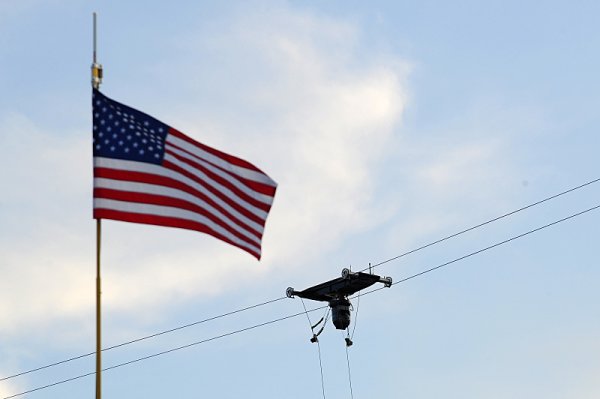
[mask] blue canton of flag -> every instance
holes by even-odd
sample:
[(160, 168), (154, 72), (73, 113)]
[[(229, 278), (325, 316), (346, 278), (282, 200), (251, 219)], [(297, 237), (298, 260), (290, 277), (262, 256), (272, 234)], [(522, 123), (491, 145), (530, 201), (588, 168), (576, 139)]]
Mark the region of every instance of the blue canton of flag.
[(164, 156), (165, 142), (168, 130), (168, 126), (152, 117), (108, 98), (98, 91), (95, 91), (93, 97), (93, 130), (94, 156), (121, 159), (160, 164)]

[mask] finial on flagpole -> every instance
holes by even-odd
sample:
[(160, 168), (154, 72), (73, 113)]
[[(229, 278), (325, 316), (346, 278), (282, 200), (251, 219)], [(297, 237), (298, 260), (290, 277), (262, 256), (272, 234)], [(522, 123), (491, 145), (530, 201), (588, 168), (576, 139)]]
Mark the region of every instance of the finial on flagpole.
[(102, 82), (103, 72), (102, 65), (97, 62), (97, 32), (96, 34), (97, 26), (97, 15), (95, 11), (93, 14), (93, 62), (91, 66), (92, 72), (92, 78), (91, 82), (94, 89), (99, 89), (100, 85)]

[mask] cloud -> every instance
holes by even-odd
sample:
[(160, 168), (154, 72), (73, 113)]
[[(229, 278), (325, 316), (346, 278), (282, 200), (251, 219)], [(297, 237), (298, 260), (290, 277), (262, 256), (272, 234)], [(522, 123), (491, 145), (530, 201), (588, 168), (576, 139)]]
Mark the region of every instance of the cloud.
[[(211, 39), (180, 40), (183, 54), (202, 54), (203, 59), (229, 60), (235, 57), (228, 54), (252, 55), (245, 59), (242, 69), (220, 64), (212, 67), (225, 70), (230, 83), (221, 89), (240, 101), (230, 105), (244, 111), (245, 117), (235, 113), (236, 108), (226, 115), (221, 112), (200, 113), (188, 126), (209, 126), (205, 141), (222, 145), (237, 153), (247, 154), (248, 159), (262, 160), (261, 166), (279, 182), (279, 189), (267, 228), (265, 260), (270, 265), (289, 264), (292, 259), (304, 261), (336, 246), (343, 237), (372, 226), (380, 221), (379, 213), (380, 205), (374, 195), (380, 161), (387, 153), (386, 149), (396, 138), (402, 114), (407, 102), (407, 91), (405, 84), (410, 68), (408, 63), (393, 57), (385, 57), (367, 49), (361, 41), (359, 28), (352, 24), (283, 9), (266, 13), (254, 12), (244, 13), (230, 29), (219, 34), (203, 33)], [(185, 69), (178, 74), (194, 77), (190, 85), (198, 90), (194, 97), (204, 97), (208, 83), (206, 78)], [(215, 125), (221, 128), (213, 134)]]
[[(15, 373), (16, 367), (18, 363), (16, 359), (26, 351), (22, 348), (18, 348), (13, 346), (2, 347), (2, 357), (0, 360), (0, 378), (4, 378)], [(0, 381), (0, 398), (8, 397), (17, 393), (23, 391), (23, 381), (20, 381), (13, 379)]]
[(0, 272), (4, 275), (0, 282), (0, 324), (3, 334), (20, 329), (24, 324), (34, 324), (60, 314), (64, 315), (77, 314), (87, 302), (82, 300), (85, 296), (82, 290), (84, 286), (85, 270), (81, 265), (86, 263), (85, 249), (92, 248), (92, 243), (87, 244), (80, 232), (85, 229), (80, 217), (89, 211), (89, 199), (84, 199), (89, 192), (89, 170), (73, 166), (89, 164), (83, 140), (64, 131), (62, 135), (42, 130), (22, 114), (12, 113), (0, 118), (0, 130), (7, 133), (0, 136), (0, 145), (6, 152), (1, 166), (7, 173), (3, 174), (2, 185), (6, 188), (0, 201), (0, 217), (3, 221), (1, 231), (3, 238), (0, 242)]
[[(186, 88), (198, 91), (184, 98), (185, 108), (167, 111), (173, 120), (181, 121), (181, 129), (206, 143), (253, 161), (277, 180), (280, 186), (266, 228), (262, 266), (248, 267), (248, 257), (220, 243), (199, 244), (196, 233), (181, 239), (183, 235), (173, 238), (172, 231), (145, 233), (145, 241), (133, 249), (131, 244), (122, 244), (116, 251), (130, 251), (139, 257), (124, 269), (110, 271), (112, 280), (107, 288), (122, 306), (132, 309), (144, 302), (149, 305), (158, 297), (175, 299), (217, 295), (236, 281), (225, 284), (229, 276), (241, 274), (258, 279), (270, 269), (294, 270), (337, 246), (347, 235), (370, 228), (381, 221), (380, 206), (374, 195), (380, 161), (397, 131), (407, 97), (404, 85), (409, 69), (407, 64), (397, 59), (371, 57), (365, 62), (358, 41), (356, 27), (311, 15), (280, 10), (275, 16), (249, 13), (229, 24), (219, 23), (216, 31), (201, 34), (211, 41), (178, 39), (186, 55), (195, 54), (202, 59), (212, 59), (206, 53), (216, 46), (225, 65), (213, 65), (208, 68), (229, 70), (239, 63), (240, 54), (252, 54), (250, 59), (244, 58), (244, 64), (250, 67), (234, 76), (220, 76), (220, 90), (231, 93), (232, 100), (213, 108), (197, 99), (206, 97), (207, 85), (214, 85), (214, 76), (207, 78), (192, 71), (199, 64), (193, 59), (179, 62), (176, 75), (193, 77)], [(158, 237), (169, 245), (160, 252), (151, 250), (153, 239), (150, 235)], [(199, 259), (209, 259), (216, 267), (198, 267)], [(270, 70), (269, 76), (253, 74), (257, 71)], [(148, 277), (141, 286), (138, 282), (142, 274)], [(134, 225), (118, 229), (138, 230)]]
[[(231, 94), (232, 99), (204, 108), (194, 90), (203, 90), (208, 81), (197, 80), (203, 75), (175, 73), (173, 85), (185, 85), (193, 93), (184, 99), (186, 106), (161, 107), (162, 112), (191, 130), (207, 133), (205, 142), (256, 162), (279, 182), (279, 190), (266, 229), (263, 264), (253, 268), (246, 254), (198, 233), (113, 222), (103, 223), (103, 265), (103, 301), (108, 311), (131, 315), (131, 323), (153, 321), (164, 309), (192, 298), (215, 296), (243, 281), (230, 276), (243, 274), (248, 279), (259, 278), (268, 270), (296, 267), (336, 247), (346, 236), (372, 227), (383, 219), (378, 214), (380, 205), (374, 194), (380, 162), (397, 130), (407, 99), (404, 83), (410, 68), (402, 60), (373, 54), (361, 42), (359, 26), (283, 8), (274, 14), (243, 13), (211, 33), (211, 45), (218, 44), (225, 70), (235, 69), (241, 62), (249, 67), (234, 79), (220, 74), (209, 83)], [(12, 167), (15, 173), (2, 178), (2, 185), (16, 187), (2, 200), (3, 236), (12, 228), (17, 232), (1, 243), (0, 269), (9, 276), (0, 280), (0, 329), (6, 335), (22, 331), (24, 327), (88, 318), (94, 307), (94, 226), (91, 220), (91, 156), (88, 143), (74, 134), (44, 130), (26, 115), (16, 114), (1, 119), (2, 131), (15, 132), (2, 138), (2, 146), (12, 155), (4, 158), (2, 167)], [(171, 67), (176, 73), (199, 65), (189, 61), (174, 59)], [(185, 54), (207, 55), (206, 40)], [(185, 47), (198, 42), (185, 39)], [(256, 71), (268, 71), (268, 74), (252, 75)], [(231, 118), (232, 108), (238, 117)]]
[(5, 397), (9, 397), (23, 391), (17, 386), (18, 385), (9, 382), (3, 381), (0, 385), (0, 397), (4, 398)]
[(538, 178), (543, 171), (527, 168), (523, 163), (524, 158), (520, 144), (529, 139), (527, 134), (534, 126), (536, 131), (541, 123), (539, 112), (533, 109), (477, 100), (478, 104), (465, 109), (460, 115), (440, 126), (435, 124), (417, 132), (408, 130), (395, 150), (395, 171), (384, 177), (403, 189), (389, 194), (392, 202), (399, 205), (387, 239), (388, 246), (397, 246), (399, 242), (407, 249), (441, 237), (512, 209), (523, 201), (524, 180)]

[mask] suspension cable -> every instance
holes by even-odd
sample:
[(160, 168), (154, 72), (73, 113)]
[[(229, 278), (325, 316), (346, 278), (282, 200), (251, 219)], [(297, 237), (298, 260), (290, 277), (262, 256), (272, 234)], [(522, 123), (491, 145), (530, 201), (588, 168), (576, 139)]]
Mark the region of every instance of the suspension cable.
[(584, 183), (561, 192), (550, 196), (512, 211), (488, 220), (455, 233), (429, 243), (391, 258), (382, 261), (371, 266), (371, 264), (366, 268), (360, 271), (362, 272), (369, 270), (390, 262), (440, 243), (468, 232), (484, 226), (499, 220), (536, 206), (546, 202), (596, 183), (600, 181), (600, 177)]
[[(404, 278), (393, 283), (392, 286), (399, 284), (431, 272), (505, 244), (542, 230), (590, 212), (599, 209), (600, 205), (597, 205), (584, 210), (536, 228), (470, 253)], [(173, 352), (243, 332), (285, 320), (315, 311), (326, 308), (327, 305), (305, 311), (258, 324), (237, 330), (207, 339), (195, 342), (136, 359), (109, 367), (102, 370), (103, 371), (114, 369)], [(43, 386), (2, 398), (3, 399), (10, 399), (54, 386), (72, 381), (95, 374), (95, 371)], [(382, 290), (385, 287), (378, 287), (378, 288), (365, 292), (363, 296)], [(323, 394), (324, 396), (324, 381), (322, 377)], [(319, 345), (319, 359), (321, 365), (320, 347)], [(23, 372), (18, 375), (23, 375)], [(222, 315), (217, 317), (224, 317)]]

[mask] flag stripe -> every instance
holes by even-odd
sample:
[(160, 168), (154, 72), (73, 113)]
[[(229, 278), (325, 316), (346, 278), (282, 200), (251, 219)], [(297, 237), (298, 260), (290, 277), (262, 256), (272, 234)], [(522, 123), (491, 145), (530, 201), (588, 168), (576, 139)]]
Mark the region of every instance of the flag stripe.
[[(126, 200), (130, 200), (134, 202), (143, 202), (174, 206), (180, 205), (182, 208), (197, 212), (205, 215), (214, 221), (229, 229), (247, 237), (252, 238), (260, 237), (263, 231), (262, 226), (255, 225), (255, 228), (250, 228), (249, 226), (237, 223), (204, 201), (183, 191), (167, 187), (129, 181), (123, 181), (100, 178), (94, 178), (94, 197), (99, 198)], [(150, 196), (148, 197), (140, 196), (142, 194)], [(154, 198), (159, 195), (161, 199)]]
[(199, 178), (211, 183), (214, 187), (224, 187), (220, 191), (224, 194), (232, 193), (238, 198), (260, 209), (266, 210), (270, 207), (273, 197), (258, 193), (243, 185), (239, 181), (227, 174), (220, 171), (216, 173), (205, 165), (197, 163), (195, 160), (180, 154), (174, 153), (170, 147), (165, 154), (165, 161), (175, 163), (180, 167), (192, 173)]
[(253, 245), (260, 245), (260, 239), (245, 232), (236, 231), (219, 219), (205, 210), (187, 202), (182, 200), (158, 195), (142, 193), (128, 192), (114, 190), (100, 189), (96, 188), (94, 193), (98, 199), (113, 200), (130, 203), (145, 204), (154, 205), (190, 211), (195, 215), (199, 215), (205, 218), (229, 233), (239, 239)]
[(209, 162), (231, 173), (246, 179), (260, 182), (273, 187), (278, 186), (275, 182), (260, 170), (251, 164), (236, 157), (226, 154), (197, 142), (179, 132), (175, 129), (171, 128), (167, 137), (167, 143), (188, 151), (196, 156)]
[[(204, 216), (198, 214), (187, 210), (165, 206), (107, 199), (101, 198), (94, 198), (95, 215), (104, 215), (99, 217), (107, 218), (108, 212), (100, 212), (104, 210), (120, 212), (123, 217), (134, 218), (138, 218), (138, 215), (145, 215), (155, 217), (163, 217), (169, 220), (157, 219), (157, 223), (150, 223), (148, 224), (166, 225), (174, 227), (179, 227), (189, 224), (199, 224), (204, 226), (210, 234), (224, 238), (229, 242), (235, 245), (256, 253), (260, 254), (260, 247), (255, 244), (250, 243), (237, 237), (213, 222)], [(175, 226), (171, 224), (164, 224), (161, 222), (176, 223), (178, 224)]]
[(219, 190), (209, 184), (192, 173), (165, 160), (163, 166), (131, 161), (97, 157), (95, 160), (96, 167), (101, 167), (118, 170), (140, 172), (154, 175), (167, 177), (184, 183), (194, 188), (208, 196), (216, 202), (221, 201), (229, 205), (238, 211), (243, 210), (250, 214), (254, 215), (261, 220), (266, 219), (267, 213), (265, 210), (259, 209), (248, 204), (240, 199), (225, 195)]
[[(125, 182), (144, 183), (176, 189), (192, 195), (202, 201), (204, 201), (230, 218), (236, 223), (242, 226), (246, 226), (256, 231), (261, 231), (266, 219), (262, 219), (242, 209), (243, 213), (238, 211), (222, 201), (214, 200), (195, 188), (180, 181), (167, 177), (140, 172), (126, 171), (122, 171), (105, 168), (95, 168), (95, 176), (98, 178), (103, 178)], [(202, 189), (202, 186), (192, 181), (190, 183)]]
[(162, 165), (167, 169), (171, 170), (177, 174), (183, 176), (200, 185), (213, 196), (225, 202), (238, 211), (244, 214), (249, 214), (261, 219), (266, 219), (269, 206), (264, 204), (265, 209), (261, 209), (252, 205), (240, 198), (236, 196), (228, 189), (215, 184), (207, 184), (206, 180), (203, 179), (194, 174), (193, 170), (190, 170), (175, 163), (165, 160)]
[(244, 250), (260, 260), (261, 256), (261, 250), (254, 247), (247, 247), (217, 233), (204, 224), (188, 220), (151, 214), (136, 213), (132, 213), (108, 209), (99, 208), (94, 210), (94, 218), (99, 219), (109, 219), (128, 222), (162, 226), (179, 228), (197, 231), (211, 235), (221, 240)]
[(192, 195), (200, 200), (205, 202), (226, 215), (236, 223), (242, 226), (247, 225), (251, 229), (258, 231), (262, 230), (266, 219), (262, 219), (253, 214), (242, 209), (243, 212), (239, 212), (231, 206), (221, 201), (216, 201), (193, 187), (174, 179), (167, 177), (138, 172), (120, 171), (112, 169), (100, 168), (95, 168), (95, 174), (97, 178), (104, 178), (119, 181), (139, 183), (144, 183), (177, 189)]
[(256, 198), (260, 201), (267, 203), (271, 202), (276, 190), (276, 187), (244, 178), (224, 169), (218, 167), (186, 150), (173, 145), (169, 145), (166, 150), (168, 152), (182, 159), (185, 158), (196, 164), (206, 170), (227, 180), (244, 192), (248, 195), (253, 196), (257, 194), (264, 194), (263, 196), (257, 195)]

